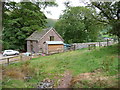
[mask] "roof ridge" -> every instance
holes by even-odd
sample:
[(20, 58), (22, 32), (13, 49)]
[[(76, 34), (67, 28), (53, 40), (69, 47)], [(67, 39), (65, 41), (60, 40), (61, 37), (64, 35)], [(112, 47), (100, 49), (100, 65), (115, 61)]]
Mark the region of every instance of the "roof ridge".
[(39, 30), (34, 31), (26, 40), (38, 40), (44, 36), (42, 35), (45, 35), (51, 28), (52, 30), (51, 26), (50, 28), (46, 28), (42, 29), (39, 33)]
[(26, 40), (35, 40), (39, 41), (40, 40), (51, 30), (53, 30), (59, 37), (59, 39), (60, 37), (63, 42), (64, 40), (58, 33), (54, 28), (55, 27), (48, 27), (50, 28), (46, 28), (42, 29), (39, 33), (39, 30), (34, 31)]

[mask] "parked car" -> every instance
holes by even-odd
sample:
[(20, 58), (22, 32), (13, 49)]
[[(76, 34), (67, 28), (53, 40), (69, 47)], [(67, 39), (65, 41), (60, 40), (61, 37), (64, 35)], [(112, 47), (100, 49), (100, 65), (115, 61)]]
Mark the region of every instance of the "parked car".
[(33, 54), (29, 52), (25, 52), (27, 53), (23, 53), (23, 55), (30, 56)]
[(64, 50), (69, 50), (71, 46), (72, 45), (64, 43)]
[(71, 47), (71, 45), (69, 44), (65, 44), (64, 42), (64, 46), (67, 47)]
[(19, 51), (11, 50), (6, 50), (3, 52), (3, 56), (14, 55), (19, 55)]

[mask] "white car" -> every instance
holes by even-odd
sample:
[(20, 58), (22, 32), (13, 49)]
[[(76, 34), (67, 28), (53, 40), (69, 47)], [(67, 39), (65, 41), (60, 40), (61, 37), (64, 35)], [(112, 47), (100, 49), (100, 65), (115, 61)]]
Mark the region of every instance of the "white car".
[(23, 55), (29, 56), (33, 55), (29, 52), (25, 52), (27, 53), (23, 53)]
[(14, 55), (19, 55), (19, 52), (14, 50), (6, 50), (3, 52), (3, 56)]

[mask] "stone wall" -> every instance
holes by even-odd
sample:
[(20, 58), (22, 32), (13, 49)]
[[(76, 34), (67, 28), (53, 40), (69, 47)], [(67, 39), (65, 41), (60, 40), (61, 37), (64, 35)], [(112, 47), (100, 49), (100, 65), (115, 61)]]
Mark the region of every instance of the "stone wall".
[(96, 46), (107, 46), (112, 45), (118, 42), (110, 41), (108, 42), (95, 42), (83, 43), (74, 43), (71, 45), (75, 45), (75, 49), (87, 48), (89, 44), (96, 44)]

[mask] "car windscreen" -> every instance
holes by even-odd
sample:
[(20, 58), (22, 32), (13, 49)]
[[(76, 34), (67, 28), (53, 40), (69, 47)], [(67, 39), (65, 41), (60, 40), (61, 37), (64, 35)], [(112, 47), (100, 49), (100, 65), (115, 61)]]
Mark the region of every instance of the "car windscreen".
[(11, 51), (4, 51), (7, 52), (13, 52)]

